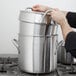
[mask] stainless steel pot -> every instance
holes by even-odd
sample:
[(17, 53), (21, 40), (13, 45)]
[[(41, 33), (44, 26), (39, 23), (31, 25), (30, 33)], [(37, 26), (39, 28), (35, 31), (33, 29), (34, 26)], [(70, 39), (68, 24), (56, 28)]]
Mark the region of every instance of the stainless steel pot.
[(19, 52), (19, 57), (18, 55), (19, 59), (19, 65), (21, 69), (22, 70), (26, 72), (33, 73), (48, 73), (56, 70), (57, 66), (57, 35), (47, 36), (46, 38), (44, 37), (28, 36), (22, 35), (19, 34), (19, 40), (18, 41), (14, 39), (14, 44), (16, 41), (18, 45), (16, 45), (17, 48)]
[(60, 43), (58, 45), (57, 58), (58, 56), (57, 60), (58, 58), (58, 63), (67, 64), (72, 64), (73, 62), (73, 58), (70, 52), (67, 52), (64, 46), (64, 41), (60, 41)]
[[(23, 10), (23, 11), (20, 11), (19, 20), (20, 20), (20, 28), (19, 28), (19, 33), (23, 35), (26, 35), (26, 36), (45, 36), (45, 33), (46, 33), (46, 29), (48, 26), (51, 27), (49, 31), (51, 30), (51, 31), (55, 31), (58, 28), (55, 28), (55, 27), (57, 27), (57, 24), (54, 23), (53, 20), (50, 20), (50, 16), (47, 15), (45, 15), (45, 13), (42, 12), (36, 12), (31, 10), (31, 9), (28, 8), (29, 9)], [(57, 32), (54, 32), (54, 34), (57, 34)], [(52, 32), (50, 34), (51, 34)], [(54, 29), (53, 29), (54, 28)]]
[(18, 41), (14, 39), (15, 46), (17, 47), (19, 54), (19, 65), (21, 69), (22, 70), (26, 72), (33, 73), (48, 73), (54, 71), (55, 71), (55, 70), (57, 66), (57, 39), (58, 41), (57, 36), (57, 31), (56, 33), (57, 28), (54, 28), (58, 26), (57, 25), (51, 18), (51, 21), (48, 20), (50, 20), (50, 16), (46, 15), (48, 11), (45, 13), (39, 12), (35, 12), (31, 10), (27, 9), (25, 11), (21, 11), (20, 14), (19, 21), (20, 19), (20, 25), (19, 36)]

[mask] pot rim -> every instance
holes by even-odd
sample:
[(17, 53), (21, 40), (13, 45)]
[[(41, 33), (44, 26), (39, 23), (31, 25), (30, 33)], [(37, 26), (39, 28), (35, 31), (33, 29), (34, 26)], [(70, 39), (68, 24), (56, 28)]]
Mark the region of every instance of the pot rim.
[(18, 33), (18, 36), (21, 37), (44, 37), (48, 38), (56, 36), (58, 36), (58, 34), (46, 35), (45, 36), (41, 35), (33, 35), (35, 36), (31, 35), (25, 35)]
[(19, 12), (30, 13), (42, 15), (44, 15), (44, 12), (39, 12), (35, 11), (37, 12), (33, 11), (22, 10)]

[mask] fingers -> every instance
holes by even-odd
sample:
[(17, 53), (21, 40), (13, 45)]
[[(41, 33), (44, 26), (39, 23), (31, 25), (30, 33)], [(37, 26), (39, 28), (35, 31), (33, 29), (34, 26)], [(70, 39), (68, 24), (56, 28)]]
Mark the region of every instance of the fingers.
[(38, 5), (33, 6), (32, 10), (35, 11), (41, 12), (45, 12), (48, 8), (47, 6), (36, 4)]
[(55, 14), (60, 11), (59, 9), (55, 8), (51, 10), (53, 11), (50, 12), (51, 15)]
[(50, 13), (50, 15), (54, 14), (54, 12), (56, 12), (55, 8), (54, 10), (53, 8)]
[(38, 3), (36, 6), (35, 4), (32, 8), (33, 11), (39, 11), (40, 9), (40, 5)]
[(40, 9), (38, 8), (32, 8), (33, 11), (39, 11), (40, 13)]
[(40, 6), (39, 4), (35, 5), (34, 4), (33, 8), (36, 8)]
[(57, 8), (55, 8), (52, 10), (59, 11), (59, 9)]

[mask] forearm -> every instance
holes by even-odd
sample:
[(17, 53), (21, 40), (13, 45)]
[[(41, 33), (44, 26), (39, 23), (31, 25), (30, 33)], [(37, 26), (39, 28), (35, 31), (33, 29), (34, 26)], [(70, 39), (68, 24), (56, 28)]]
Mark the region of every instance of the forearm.
[(65, 17), (67, 16), (68, 12), (66, 11), (61, 11), (64, 13)]
[(66, 20), (65, 22), (61, 23), (61, 27), (64, 40), (66, 40), (66, 38), (69, 32), (73, 31), (73, 30), (70, 26)]
[(76, 28), (76, 13), (74, 12), (73, 12), (61, 11), (64, 13), (68, 23), (71, 27)]
[[(67, 36), (69, 32), (73, 31), (73, 28), (72, 30), (70, 23), (69, 25), (68, 21), (66, 17), (68, 13), (67, 11), (62, 11), (54, 9), (57, 11), (55, 11), (53, 10), (51, 14), (52, 17), (54, 21), (55, 21), (61, 26), (62, 32), (64, 39), (65, 40), (66, 40), (66, 36)], [(75, 20), (76, 20), (76, 19), (75, 18)]]

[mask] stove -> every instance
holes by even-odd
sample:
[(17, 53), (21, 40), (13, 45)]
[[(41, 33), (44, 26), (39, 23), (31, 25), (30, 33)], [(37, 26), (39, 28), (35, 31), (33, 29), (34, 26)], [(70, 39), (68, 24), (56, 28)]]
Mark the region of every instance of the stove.
[[(76, 76), (76, 65), (66, 65), (58, 64), (57, 69), (56, 71), (55, 69), (55, 71), (48, 74), (32, 74), (21, 71), (18, 65), (18, 56), (14, 56), (13, 54), (13, 57), (10, 57), (10, 55), (7, 56), (3, 55), (1, 56), (0, 54), (0, 76)], [(11, 56), (12, 56), (12, 55), (11, 54)]]

